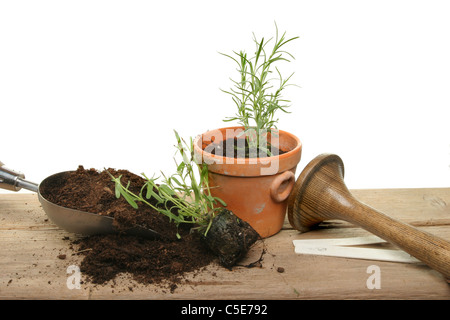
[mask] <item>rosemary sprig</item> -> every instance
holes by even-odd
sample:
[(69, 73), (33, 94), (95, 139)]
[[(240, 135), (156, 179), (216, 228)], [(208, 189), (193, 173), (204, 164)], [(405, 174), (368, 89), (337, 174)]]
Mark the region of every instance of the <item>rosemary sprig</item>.
[[(256, 147), (256, 150), (262, 150), (270, 156), (270, 151), (262, 146), (267, 145), (266, 137), (265, 133), (271, 132), (276, 126), (278, 119), (274, 117), (278, 110), (287, 113), (290, 101), (283, 98), (282, 93), (285, 88), (290, 85), (289, 82), (294, 73), (284, 79), (275, 64), (282, 61), (290, 62), (285, 56), (295, 59), (292, 54), (284, 50), (284, 45), (300, 37), (295, 37), (287, 39), (285, 31), (279, 38), (278, 28), (275, 22), (276, 31), (275, 42), (272, 50), (267, 51), (267, 45), (274, 39), (265, 40), (263, 37), (259, 42), (253, 33), (253, 40), (256, 46), (254, 56), (250, 57), (243, 51), (237, 52), (233, 51), (233, 55), (221, 53), (223, 55), (230, 58), (238, 64), (239, 80), (230, 80), (235, 84), (229, 91), (221, 90), (230, 95), (237, 107), (237, 113), (232, 117), (228, 117), (223, 121), (227, 122), (237, 120), (245, 129), (243, 134), (245, 134), (250, 147)], [(274, 73), (273, 67), (277, 75), (273, 78), (269, 77)], [(273, 85), (273, 81), (278, 81), (278, 86)]]
[[(115, 194), (117, 198), (123, 197), (134, 208), (138, 209), (138, 203), (142, 203), (149, 206), (158, 212), (165, 215), (178, 226), (185, 223), (195, 224), (192, 230), (202, 231), (205, 236), (209, 230), (211, 223), (216, 211), (216, 203), (227, 206), (222, 200), (211, 195), (208, 179), (208, 170), (206, 164), (198, 163), (194, 160), (193, 143), (192, 137), (188, 145), (175, 130), (175, 134), (177, 141), (177, 152), (182, 158), (181, 163), (174, 159), (177, 169), (176, 173), (169, 176), (162, 173), (162, 181), (158, 184), (158, 178), (148, 178), (144, 173), (143, 175), (146, 181), (140, 190), (139, 194), (133, 193), (129, 188), (129, 182), (126, 187), (122, 185), (121, 176), (115, 177), (110, 174), (112, 179), (115, 183)], [(196, 171), (199, 175), (199, 178), (196, 177)], [(179, 232), (176, 237), (180, 237)]]

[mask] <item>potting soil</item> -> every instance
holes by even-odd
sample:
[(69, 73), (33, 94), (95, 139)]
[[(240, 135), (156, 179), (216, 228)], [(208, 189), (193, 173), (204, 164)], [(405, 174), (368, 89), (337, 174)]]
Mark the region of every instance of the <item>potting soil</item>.
[[(66, 207), (93, 213), (114, 217), (116, 226), (120, 232), (118, 234), (91, 236), (75, 241), (75, 250), (84, 255), (80, 268), (82, 273), (88, 277), (87, 281), (98, 284), (102, 284), (114, 278), (121, 273), (129, 273), (137, 281), (144, 284), (153, 283), (170, 282), (173, 290), (184, 273), (198, 270), (214, 261), (215, 257), (199, 238), (198, 233), (191, 233), (186, 228), (177, 230), (176, 225), (163, 215), (146, 205), (140, 203), (138, 209), (134, 209), (123, 197), (117, 199), (114, 192), (115, 184), (106, 170), (85, 169), (80, 165), (77, 170), (72, 172), (65, 181), (55, 181), (54, 185), (41, 191), (44, 198), (56, 204)], [(143, 178), (126, 170), (106, 169), (115, 177), (122, 176), (121, 181), (124, 186), (130, 181), (130, 190), (138, 194), (145, 181)], [(161, 234), (161, 239), (147, 239), (134, 236), (126, 235), (125, 230), (134, 224), (138, 224), (149, 227)], [(181, 240), (176, 237), (177, 231), (181, 236)]]

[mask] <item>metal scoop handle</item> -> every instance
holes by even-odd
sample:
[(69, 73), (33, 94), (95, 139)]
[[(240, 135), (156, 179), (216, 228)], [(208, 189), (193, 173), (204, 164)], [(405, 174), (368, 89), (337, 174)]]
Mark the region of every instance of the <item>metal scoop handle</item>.
[(4, 166), (4, 165), (0, 160), (0, 188), (13, 191), (18, 191), (23, 188), (38, 193), (38, 184), (25, 180), (25, 177), (23, 173), (17, 172), (8, 168)]

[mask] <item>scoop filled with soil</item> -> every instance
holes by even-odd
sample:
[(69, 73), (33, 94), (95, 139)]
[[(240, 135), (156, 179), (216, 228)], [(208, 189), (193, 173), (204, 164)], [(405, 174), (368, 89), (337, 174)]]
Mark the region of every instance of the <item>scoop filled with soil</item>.
[[(107, 215), (101, 215), (85, 210), (88, 208), (81, 206), (71, 206), (61, 205), (57, 196), (59, 189), (63, 187), (65, 182), (73, 174), (70, 172), (63, 172), (52, 175), (45, 179), (39, 184), (26, 180), (24, 175), (4, 167), (0, 165), (0, 187), (13, 191), (18, 191), (23, 188), (37, 193), (40, 202), (45, 212), (52, 222), (69, 232), (79, 234), (89, 235), (98, 234), (106, 234), (113, 233), (117, 231), (113, 226), (114, 222), (113, 218)], [(160, 236), (154, 230), (138, 225), (134, 225), (133, 228), (129, 228), (129, 233), (147, 237), (155, 237)]]

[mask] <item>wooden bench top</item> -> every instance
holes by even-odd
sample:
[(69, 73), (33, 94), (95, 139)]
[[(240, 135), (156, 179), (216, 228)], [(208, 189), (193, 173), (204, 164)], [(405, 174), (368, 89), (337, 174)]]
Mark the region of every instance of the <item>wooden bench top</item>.
[[(450, 299), (450, 286), (439, 273), (420, 263), (414, 264), (295, 254), (292, 239), (339, 238), (369, 235), (367, 231), (342, 221), (330, 221), (325, 228), (301, 234), (286, 222), (282, 231), (254, 246), (245, 261), (256, 261), (264, 245), (267, 251), (263, 257), (262, 266), (253, 268), (237, 267), (231, 271), (214, 264), (201, 271), (186, 275), (186, 280), (172, 292), (158, 285), (144, 285), (136, 283), (124, 273), (106, 285), (95, 285), (82, 280), (78, 289), (68, 285), (68, 279), (74, 274), (71, 266), (78, 266), (82, 257), (73, 254), (70, 242), (78, 237), (58, 228), (49, 220), (40, 206), (36, 195), (27, 193), (2, 193), (0, 199), (0, 299), (209, 299), (284, 299)], [(361, 201), (394, 218), (441, 237), (450, 240), (450, 188), (428, 188), (424, 189), (387, 189), (351, 190), (354, 196)], [(380, 288), (369, 288), (369, 277), (373, 276), (370, 266), (378, 266)]]

